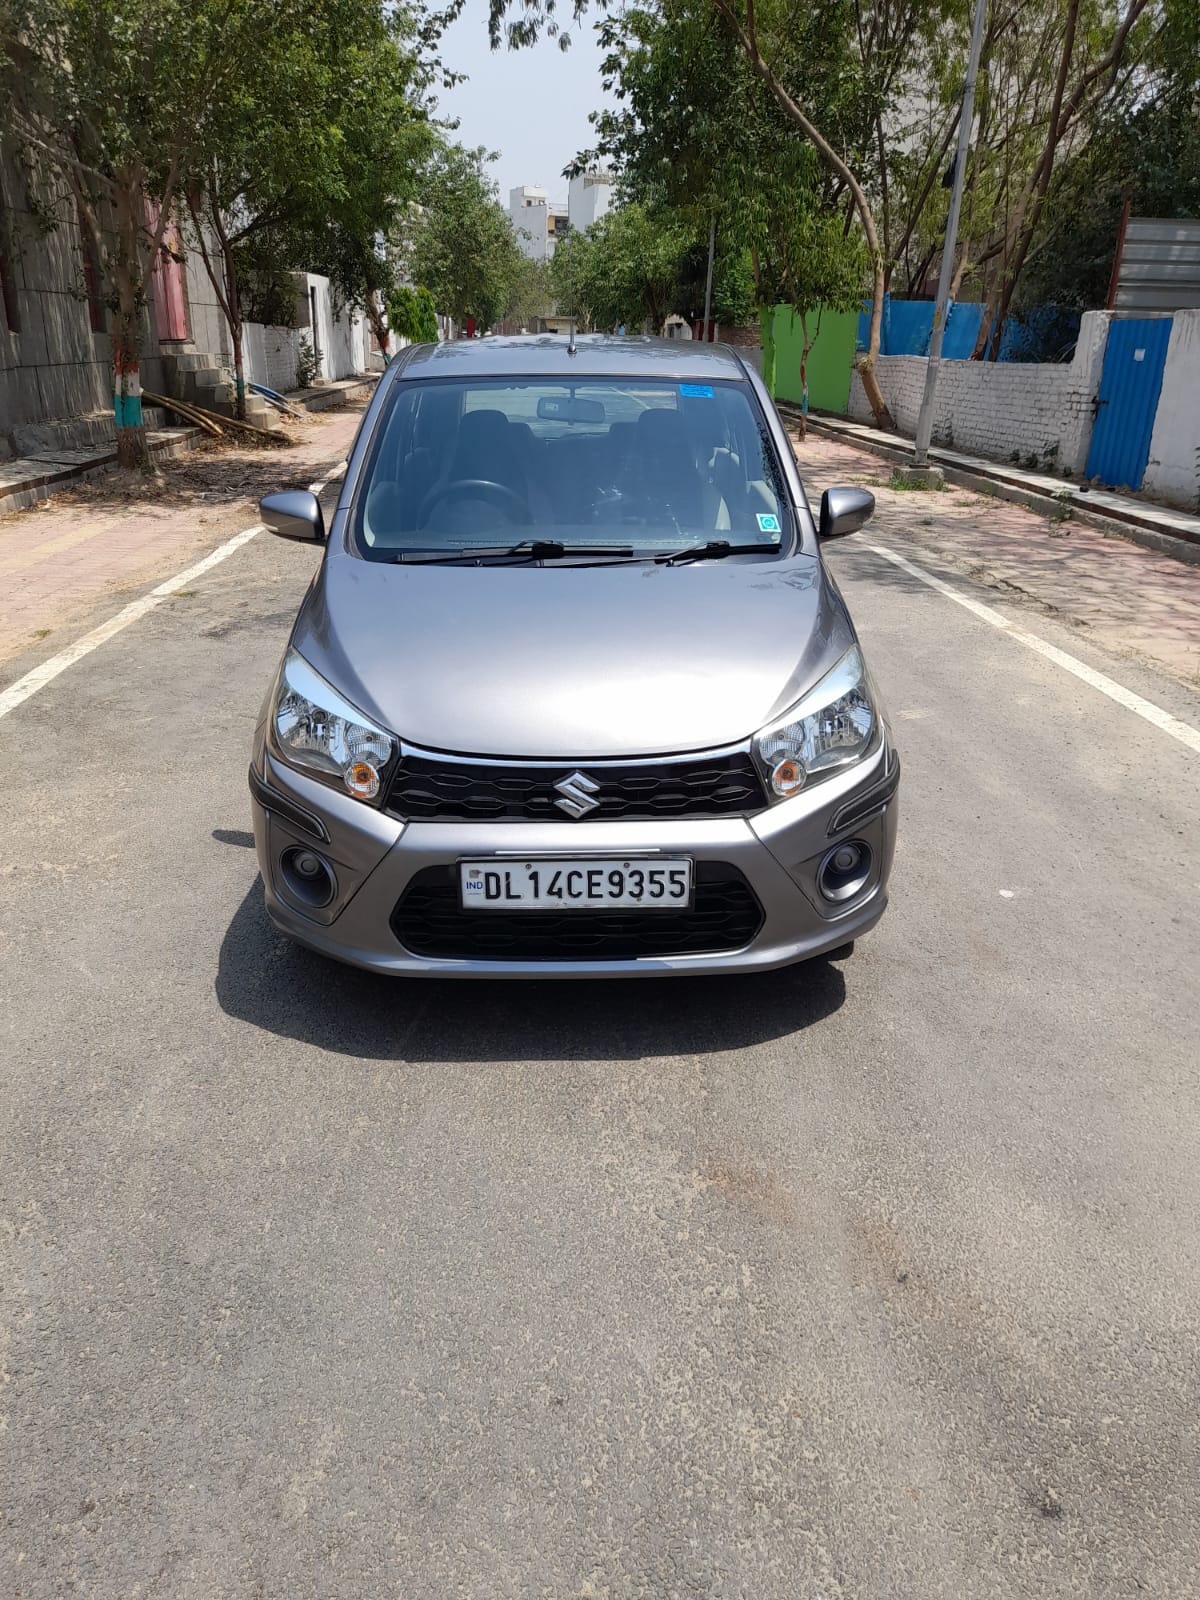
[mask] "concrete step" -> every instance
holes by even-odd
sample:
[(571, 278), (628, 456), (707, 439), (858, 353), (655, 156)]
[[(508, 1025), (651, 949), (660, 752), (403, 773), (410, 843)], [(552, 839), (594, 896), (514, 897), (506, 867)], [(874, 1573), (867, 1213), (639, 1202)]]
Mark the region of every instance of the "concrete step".
[(192, 351), (164, 354), (162, 359), (165, 370), (179, 373), (200, 370), (218, 365), (218, 358), (209, 353)]
[(203, 368), (190, 369), (180, 375), (182, 380), (181, 386), (185, 396), (215, 387), (222, 382), (221, 369), (216, 366), (207, 366)]

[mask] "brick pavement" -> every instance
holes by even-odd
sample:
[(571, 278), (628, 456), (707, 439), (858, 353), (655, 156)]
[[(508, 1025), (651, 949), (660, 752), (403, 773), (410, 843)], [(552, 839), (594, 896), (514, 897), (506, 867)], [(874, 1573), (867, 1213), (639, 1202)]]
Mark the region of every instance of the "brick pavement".
[(821, 491), (836, 483), (860, 483), (873, 488), (878, 510), (869, 528), (919, 561), (924, 554), (1000, 592), (1000, 597), (1053, 615), (1108, 650), (1140, 659), (1194, 688), (1200, 686), (1200, 566), (1186, 564), (1076, 521), (1054, 522), (1043, 513), (993, 497), (952, 487), (940, 492), (897, 491), (889, 488), (893, 466), (869, 452), (813, 432), (803, 441), (790, 434), (815, 513)]
[(59, 649), (95, 620), (96, 609), (111, 599), (113, 611), (145, 586), (183, 568), (256, 519), (256, 498), (272, 489), (300, 486), (328, 473), (347, 453), (363, 408), (362, 402), (309, 418), (296, 429), (296, 443), (279, 449), (206, 447), (186, 457), (164, 463), (152, 478), (130, 480), (115, 472), (64, 491), (37, 506), (0, 519), (0, 665), (34, 651), (41, 655)]

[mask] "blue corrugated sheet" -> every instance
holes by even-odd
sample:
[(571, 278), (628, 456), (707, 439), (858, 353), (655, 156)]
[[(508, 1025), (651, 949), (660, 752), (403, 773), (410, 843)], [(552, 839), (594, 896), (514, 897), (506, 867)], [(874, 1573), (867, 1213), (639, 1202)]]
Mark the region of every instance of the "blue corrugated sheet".
[(1112, 487), (1139, 490), (1147, 462), (1172, 325), (1170, 316), (1150, 319), (1113, 320), (1109, 326), (1096, 415), (1087, 462), (1087, 475)]
[[(1009, 317), (999, 357), (1000, 361), (1069, 360), (1079, 328), (1079, 311), (1050, 306), (1037, 308), (1022, 321)], [(881, 338), (881, 355), (928, 355), (934, 311), (933, 301), (898, 300), (885, 296)], [(976, 302), (951, 302), (942, 346), (942, 359), (969, 359), (978, 339), (983, 307)], [(858, 347), (865, 350), (869, 336), (869, 302), (859, 316)]]

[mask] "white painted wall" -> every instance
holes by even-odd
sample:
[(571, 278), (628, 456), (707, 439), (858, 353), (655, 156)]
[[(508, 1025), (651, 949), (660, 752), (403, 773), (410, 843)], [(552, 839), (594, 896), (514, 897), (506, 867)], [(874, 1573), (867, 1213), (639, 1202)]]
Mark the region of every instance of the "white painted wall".
[[(1084, 314), (1075, 356), (1069, 364), (998, 363), (950, 360), (940, 364), (933, 428), (934, 442), (1001, 462), (1028, 464), (1032, 455), (1041, 469), (1059, 469), (1077, 476), (1084, 472), (1094, 417), (1093, 402), (1098, 393), (1109, 313), (1092, 312)], [(878, 364), (879, 382), (900, 432), (914, 436), (924, 388), (926, 357), (880, 357)], [(852, 375), (848, 413), (858, 421), (873, 421), (858, 373)]]
[(1175, 312), (1143, 487), (1152, 494), (1189, 510), (1195, 510), (1200, 499), (1200, 308)]
[(605, 172), (591, 171), (576, 175), (569, 180), (568, 193), (568, 217), (571, 229), (577, 231), (584, 231), (607, 213), (611, 206), (612, 188), (611, 176)]
[[(369, 328), (365, 318), (345, 310), (333, 317), (328, 298), (328, 279), (307, 277), (304, 286), (314, 283), (318, 286), (318, 328), (322, 330), (322, 377), (329, 381), (349, 377), (371, 370)], [(307, 320), (302, 327), (268, 326), (246, 323), (243, 330), (243, 348), (247, 379), (282, 393), (295, 390), (300, 340), (311, 335)], [(325, 285), (324, 298), (320, 286)]]
[(299, 341), (305, 330), (291, 327), (271, 326), (248, 323), (243, 325), (243, 353), (247, 379), (282, 393), (296, 388), (296, 367), (299, 351)]
[(526, 185), (511, 189), (509, 196), (509, 215), (522, 253), (533, 260), (545, 260), (552, 251), (549, 240), (549, 207), (546, 191), (538, 186)]

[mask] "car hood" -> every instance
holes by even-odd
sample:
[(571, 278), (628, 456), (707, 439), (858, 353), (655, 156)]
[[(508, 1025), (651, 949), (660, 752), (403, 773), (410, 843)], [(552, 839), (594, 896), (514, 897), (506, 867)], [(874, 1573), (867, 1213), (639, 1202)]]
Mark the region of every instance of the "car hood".
[(848, 617), (820, 562), (808, 555), (773, 563), (724, 561), (670, 568), (645, 564), (610, 566), (455, 567), (386, 565), (331, 551), (318, 574), (297, 623), (292, 642), (313, 665), (362, 710), (411, 744), (460, 753), (531, 758), (602, 758), (696, 750), (739, 742), (787, 708), (854, 642)]

